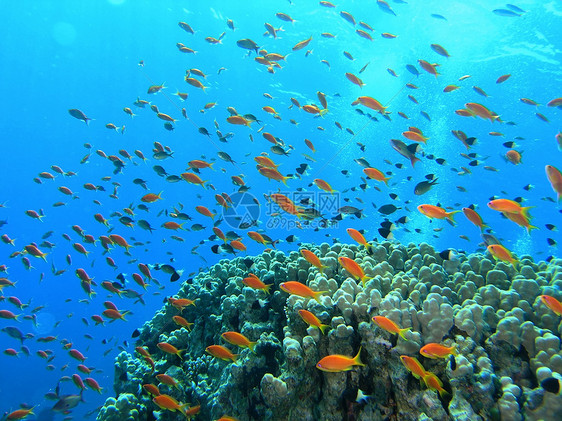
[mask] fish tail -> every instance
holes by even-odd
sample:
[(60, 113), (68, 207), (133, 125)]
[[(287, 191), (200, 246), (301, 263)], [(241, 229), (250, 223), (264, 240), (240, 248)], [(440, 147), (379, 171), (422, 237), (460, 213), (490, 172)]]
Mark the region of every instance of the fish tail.
[(328, 291), (318, 291), (313, 293), (313, 297), (319, 304), (323, 304), (320, 301), (319, 297), (323, 294), (326, 293), (330, 292)]
[(438, 389), (437, 390), (439, 394), (443, 399), (449, 395), (449, 393), (443, 388), (441, 387)]
[(255, 355), (256, 353), (254, 349), (257, 344), (257, 342), (249, 342), (248, 347)]
[(415, 165), (415, 163), (421, 161), (420, 159), (414, 156), (411, 157), (413, 158), (410, 158), (412, 166), (413, 168)]
[(456, 345), (453, 345), (451, 350), (451, 354), (454, 356), (458, 356), (458, 352), (457, 347)]
[(232, 359), (233, 362), (236, 362), (239, 356), (239, 354), (233, 354), (231, 359)]
[(319, 116), (324, 116), (328, 111), (328, 109), (326, 108), (321, 110), (320, 110), (319, 114), (321, 115)]
[(326, 324), (321, 324), (318, 326), (322, 333), (323, 334), (325, 334), (325, 330), (329, 328), (330, 328), (330, 326)]
[(529, 225), (525, 228), (527, 228), (527, 231), (530, 235), (531, 231), (531, 230), (536, 229), (540, 229), (537, 226)]
[(362, 346), (361, 345), (357, 354), (353, 359), (354, 365), (362, 366), (366, 366), (366, 364), (365, 364), (361, 361), (360, 356), (362, 348)]
[(520, 211), (521, 215), (525, 217), (528, 221), (529, 219), (530, 221), (531, 217), (528, 213), (530, 209), (534, 208), (536, 206), (530, 206), (528, 207), (522, 207)]
[(450, 220), (453, 225), (455, 224), (454, 218), (453, 217), (456, 213), (460, 212), (459, 210), (455, 210), (448, 213), (446, 213), (446, 217)]
[(270, 293), (270, 291), (269, 291), (271, 287), (274, 284), (265, 284), (265, 286), (264, 290), (267, 295), (271, 294)]
[(412, 329), (410, 327), (406, 327), (408, 328), (399, 329), (399, 333), (398, 331), (399, 336), (403, 338), (404, 340), (408, 341), (408, 340), (404, 334)]

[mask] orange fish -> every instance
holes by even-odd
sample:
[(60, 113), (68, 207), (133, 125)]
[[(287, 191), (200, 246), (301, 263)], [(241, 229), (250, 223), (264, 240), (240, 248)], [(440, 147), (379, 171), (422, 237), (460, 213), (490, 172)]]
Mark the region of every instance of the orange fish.
[(559, 301), (555, 298), (551, 296), (547, 295), (541, 295), (539, 297), (543, 303), (544, 304), (551, 310), (556, 314), (559, 316), (562, 316), (562, 302)]
[(416, 131), (409, 130), (402, 133), (403, 136), (408, 139), (426, 144), (429, 138), (424, 136), (424, 135)]
[(309, 250), (305, 249), (301, 249), (300, 251), (302, 256), (312, 265), (319, 269), (322, 274), (323, 274), (323, 270), (324, 268), (328, 268), (328, 266), (322, 265), (321, 261), (320, 260), (314, 253)]
[(360, 96), (351, 104), (354, 105), (361, 104), (375, 111), (377, 111), (382, 114), (387, 114), (386, 109), (388, 107), (385, 107), (377, 100), (371, 97), (367, 96)]
[(177, 355), (181, 360), (181, 353), (185, 351), (186, 350), (179, 350), (174, 346), (166, 342), (161, 342), (157, 344), (158, 348), (167, 353), (170, 354)]
[(346, 231), (351, 237), (354, 240), (358, 243), (364, 246), (365, 248), (370, 249), (372, 246), (367, 241), (363, 235), (362, 233), (357, 230), (352, 228), (348, 228)]
[(310, 42), (312, 39), (312, 35), (311, 37), (296, 44), (292, 49), (293, 51), (297, 51), (302, 49), (306, 47)]
[(442, 219), (447, 218), (454, 226), (455, 222), (452, 215), (459, 212), (458, 210), (449, 212), (442, 208), (437, 206), (426, 204), (418, 205), (417, 209), (424, 215), (431, 219), (433, 218)]
[(174, 307), (180, 311), (183, 311), (184, 308), (190, 305), (196, 306), (195, 305), (195, 300), (192, 300), (184, 298), (176, 298), (170, 297), (169, 299), (168, 297), (168, 302)]
[(221, 333), (221, 337), (227, 342), (234, 345), (238, 346), (242, 348), (249, 348), (255, 354), (254, 348), (258, 342), (252, 342), (245, 336), (240, 333), (232, 331)]
[(215, 357), (226, 361), (231, 360), (235, 362), (238, 357), (238, 354), (233, 354), (226, 348), (220, 345), (211, 345), (206, 348), (206, 352)]
[(364, 287), (367, 280), (371, 279), (370, 277), (366, 276), (362, 268), (352, 259), (341, 255), (338, 259), (339, 262), (342, 267), (355, 278), (362, 281)]
[(248, 277), (244, 278), (242, 281), (243, 284), (251, 288), (264, 291), (267, 295), (269, 292), (270, 287), (274, 284), (266, 284), (261, 281), (255, 274), (251, 273), (250, 273)]
[(432, 64), (424, 60), (419, 59), (418, 62), (423, 69), (429, 73), (435, 75), (437, 79), (437, 76), (441, 74), (439, 72), (438, 74), (436, 67), (440, 65), (436, 63)]
[(410, 357), (405, 355), (401, 355), (400, 359), (403, 365), (417, 378), (422, 380), (427, 373), (421, 364), (415, 357)]
[(487, 203), (488, 207), (494, 210), (507, 213), (513, 213), (520, 214), (529, 219), (528, 210), (534, 207), (521, 207), (519, 203), (508, 199), (494, 199)]
[(184, 318), (180, 316), (176, 315), (177, 316), (173, 316), (172, 318), (175, 323), (180, 326), (185, 327), (189, 330), (191, 330), (191, 327), (195, 324), (189, 322)]
[(311, 326), (317, 327), (323, 333), (321, 334), (325, 334), (325, 330), (331, 326), (324, 324), (321, 323), (321, 321), (314, 314), (307, 310), (301, 309), (300, 311), (299, 309), (299, 314), (303, 320)]
[(503, 212), (503, 215), (510, 220), (521, 226), (526, 228), (528, 233), (533, 229), (537, 229), (539, 228), (530, 224), (530, 219), (521, 214), (515, 213), (511, 213)]
[(457, 356), (458, 354), (455, 346), (448, 347), (441, 345), (437, 343), (429, 343), (422, 347), (419, 352), (423, 356), (433, 359), (441, 358), (445, 358), (451, 355)]
[(247, 127), (251, 127), (251, 123), (252, 121), (247, 119), (242, 116), (236, 115), (232, 116), (231, 116), (226, 119), (230, 124), (237, 125), (246, 125)]
[(185, 172), (180, 174), (182, 179), (183, 179), (189, 183), (194, 184), (200, 185), (205, 188), (205, 183), (209, 182), (207, 181), (209, 180), (202, 180), (197, 174), (189, 172)]
[(159, 396), (160, 394), (159, 388), (155, 385), (151, 384), (144, 384), (142, 387), (146, 392), (154, 397)]
[(483, 221), (481, 217), (474, 209), (466, 207), (465, 206), (462, 210), (464, 214), (467, 218), (468, 220), (481, 229), (481, 231), (484, 231), (484, 227), (488, 227), (487, 226)]
[(153, 193), (149, 193), (145, 195), (141, 198), (141, 201), (147, 203), (152, 203), (162, 199), (161, 196), (162, 192), (161, 192), (157, 195)]
[(349, 357), (342, 355), (335, 354), (326, 356), (319, 361), (316, 366), (320, 370), (328, 372), (338, 372), (347, 371), (351, 370), (354, 366), (365, 366), (360, 359), (361, 347), (355, 357)]
[(487, 247), (487, 249), (493, 257), (497, 259), (502, 261), (511, 263), (515, 267), (519, 261), (513, 257), (510, 251), (503, 246), (498, 244), (492, 244)]
[(448, 394), (444, 388), (442, 383), (436, 375), (430, 372), (427, 372), (425, 376), (423, 378), (424, 382), (429, 389), (438, 391), (439, 395), (443, 398)]
[(473, 115), (475, 115), (483, 119), (489, 120), (493, 123), (494, 121), (499, 120), (499, 116), (495, 114), (483, 105), (478, 103), (466, 103), (465, 106), (471, 113)]
[(245, 251), (246, 249), (246, 247), (241, 241), (237, 240), (232, 240), (230, 243), (230, 244), (233, 248), (234, 249), (241, 251)]
[(170, 396), (165, 394), (161, 394), (154, 397), (153, 401), (156, 405), (162, 409), (166, 409), (173, 412), (177, 411), (183, 414), (188, 404), (180, 404), (177, 400)]
[(179, 390), (181, 390), (177, 381), (172, 377), (166, 374), (157, 374), (156, 377), (160, 382), (169, 386), (175, 387)]
[(562, 198), (562, 173), (555, 167), (550, 165), (546, 165), (545, 169), (548, 179), (551, 184), (552, 188), (557, 194), (557, 199), (559, 202)]
[(316, 184), (317, 187), (332, 194), (337, 191), (330, 186), (330, 184), (325, 181), (321, 179), (318, 178), (313, 180), (314, 184)]
[(300, 296), (306, 298), (314, 298), (317, 302), (321, 304), (319, 299), (320, 295), (330, 292), (328, 291), (320, 291), (316, 292), (314, 291), (306, 285), (296, 281), (289, 281), (280, 284), (280, 289), (290, 294)]
[(382, 316), (375, 316), (371, 318), (375, 324), (381, 328), (393, 334), (397, 334), (405, 340), (409, 340), (405, 336), (406, 331), (407, 333), (412, 328), (401, 328), (394, 322), (386, 317)]
[(351, 73), (345, 73), (345, 75), (349, 81), (350, 81), (354, 84), (355, 84), (361, 88), (365, 85), (362, 80), (353, 74)]
[(379, 170), (375, 168), (369, 167), (371, 168), (364, 168), (363, 171), (367, 176), (370, 179), (374, 179), (378, 181), (383, 181), (387, 185), (388, 185), (388, 181), (391, 177), (385, 177), (384, 173), (383, 173)]
[(212, 213), (207, 207), (203, 206), (197, 206), (195, 207), (196, 211), (205, 216), (211, 217), (214, 221), (214, 216), (217, 214)]
[(292, 177), (284, 176), (276, 169), (275, 168), (259, 167), (258, 170), (260, 174), (264, 176), (270, 180), (272, 179), (277, 181), (281, 181), (286, 185), (287, 185), (286, 180), (290, 179)]
[(508, 150), (505, 155), (505, 159), (515, 165), (522, 163), (521, 159), (522, 159), (521, 153), (515, 150)]
[(32, 412), (34, 408), (34, 407), (30, 409), (19, 409), (14, 411), (7, 415), (6, 420), (18, 420), (23, 419), (29, 416), (30, 415), (36, 415)]

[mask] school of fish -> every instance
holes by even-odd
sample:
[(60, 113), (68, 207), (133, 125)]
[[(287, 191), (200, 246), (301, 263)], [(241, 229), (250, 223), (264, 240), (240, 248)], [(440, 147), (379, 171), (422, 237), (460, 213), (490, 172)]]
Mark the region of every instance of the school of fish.
[[(495, 236), (513, 238), (516, 229), (532, 237), (535, 229), (556, 232), (556, 224), (532, 218), (533, 207), (561, 208), (562, 186), (559, 158), (547, 155), (526, 186), (514, 186), (514, 181), (502, 178), (503, 166), (525, 166), (523, 150), (536, 146), (526, 144), (510, 107), (519, 102), (529, 106), (528, 113), (536, 117), (536, 124), (547, 124), (552, 137), (541, 141), (554, 143), (562, 151), (562, 134), (550, 121), (561, 117), (562, 92), (521, 92), (521, 98), (495, 99), (481, 87), (470, 84), (471, 75), (450, 70), (463, 64), (445, 38), (436, 40), (399, 69), (386, 69), (390, 77), (406, 81), (394, 97), (381, 97), (376, 81), (370, 82), (369, 71), (382, 63), (361, 62), (362, 51), (338, 51), (336, 42), (331, 53), (345, 56), (347, 72), (331, 74), (334, 86), (320, 86), (292, 95), (274, 84), (286, 68), (298, 67), (304, 73), (309, 61), (321, 62), (328, 73), (337, 57), (315, 55), (315, 46), (338, 38), (339, 33), (312, 31), (304, 18), (279, 11), (263, 24), (263, 35), (237, 25), (235, 19), (226, 19), (223, 33), (212, 34), (183, 20), (177, 23), (177, 53), (190, 58), (185, 73), (174, 78), (175, 94), (163, 83), (148, 83), (122, 103), (123, 119), (108, 122), (103, 115), (91, 116), (84, 104), (69, 104), (68, 115), (91, 130), (101, 127), (116, 140), (111, 148), (98, 149), (94, 139), (84, 144), (85, 150), (71, 170), (51, 162), (38, 169), (34, 182), (57, 192), (53, 203), (37, 203), (36, 209), (17, 210), (32, 223), (46, 227), (42, 238), (24, 239), (2, 220), (3, 261), (0, 267), (0, 317), (4, 334), (21, 341), (21, 347), (2, 350), (16, 364), (26, 363), (24, 357), (45, 359), (45, 370), (62, 370), (62, 379), (48, 398), (56, 401), (52, 410), (69, 416), (87, 389), (104, 393), (94, 367), (85, 365), (101, 357), (73, 347), (72, 340), (26, 333), (48, 303), (24, 303), (16, 296), (26, 282), (10, 274), (8, 265), (37, 274), (43, 286), (60, 279), (78, 284), (83, 291), (83, 313), (68, 317), (81, 317), (89, 336), (107, 323), (124, 323), (146, 300), (151, 287), (156, 298), (165, 285), (193, 276), (198, 271), (184, 268), (171, 250), (167, 262), (151, 260), (150, 247), (186, 248), (208, 267), (208, 256), (243, 255), (278, 247), (296, 250), (321, 273), (326, 267), (313, 252), (299, 246), (307, 230), (322, 231), (335, 242), (350, 239), (369, 250), (378, 239), (392, 240), (398, 231), (427, 240), (428, 234), (437, 237), (442, 230), (453, 230), (475, 250), (482, 239), (486, 251), (494, 258), (518, 266), (517, 256)], [(240, 62), (252, 62), (255, 78), (270, 78), (270, 91), (254, 93), (254, 108), (237, 111), (238, 104), (223, 102), (221, 77), (239, 64), (221, 62), (220, 49), (237, 50)], [(145, 384), (141, 392), (151, 396), (155, 407), (195, 417), (201, 407), (180, 402), (159, 390), (159, 384), (179, 388), (177, 380), (156, 370), (153, 356), (144, 347), (136, 347), (136, 353), (154, 368), (154, 382)], [(367, 50), (379, 43), (390, 43), (401, 34), (384, 32), (384, 25), (377, 29), (327, 0), (314, 5), (319, 14), (340, 15), (349, 33), (355, 33)], [(459, 108), (444, 111), (451, 122), (448, 134), (432, 131), (432, 117), (420, 107), (415, 95), (429, 95), (424, 85), (434, 88), (438, 83), (441, 95), (457, 95)], [(466, 191), (459, 180), (467, 176), (483, 178), (491, 189), (488, 202), (474, 203), (467, 194), (463, 203), (450, 203), (448, 190), (441, 190), (435, 174), (447, 165), (451, 171), (440, 180), (453, 180), (461, 194)], [(238, 332), (222, 332), (224, 343), (208, 345), (207, 354), (235, 364), (238, 356), (233, 350), (254, 352), (256, 343)], [(448, 394), (440, 380), (412, 355), (399, 357), (408, 371), (443, 398)], [(360, 347), (355, 356), (325, 355), (316, 366), (329, 375), (363, 366)], [(151, 149), (137, 148), (127, 128), (155, 121), (162, 124), (162, 140), (154, 140)], [(327, 291), (314, 291), (301, 282), (285, 282), (279, 286), (285, 293), (319, 301)], [(178, 310), (172, 322), (189, 330), (193, 324), (182, 312), (198, 299), (180, 299), (171, 295), (164, 300)], [(454, 358), (458, 354), (454, 346), (430, 343), (420, 350), (421, 358)], [(190, 47), (194, 38), (204, 39), (216, 57), (215, 66), (198, 66), (197, 51)], [(244, 219), (235, 214), (239, 201), (249, 192), (252, 207), (272, 210), (264, 217)], [(337, 263), (363, 287), (370, 279), (353, 259), (341, 256)], [(373, 326), (407, 340), (409, 328), (401, 328), (383, 315), (372, 316)], [(181, 130), (191, 130), (209, 153), (196, 155), (175, 138)], [(515, 84), (521, 75), (499, 72), (477, 82), (482, 86)], [(75, 218), (65, 227), (49, 225), (49, 219), (60, 207), (75, 208)], [(502, 166), (493, 167), (486, 164), (491, 143), (505, 137)], [(377, 125), (394, 125), (401, 138), (386, 138), (375, 147), (370, 140)], [(406, 1), (394, 1), (396, 10), (385, 0), (375, 1), (385, 20), (399, 19), (399, 7), (407, 7)], [(242, 284), (270, 295), (271, 286), (249, 271)], [(33, 414), (33, 406), (12, 404), (6, 419), (23, 419)], [(499, 17), (520, 18), (527, 12), (512, 4), (489, 12)], [(326, 334), (329, 327), (307, 310), (298, 311), (304, 322)], [(316, 198), (338, 195), (342, 205), (327, 215)], [(543, 203), (526, 203), (525, 193), (513, 194), (515, 188), (540, 190)], [(433, 230), (410, 225), (414, 208), (432, 222)], [(137, 70), (148, 80), (165, 78), (141, 59)], [(158, 350), (181, 362), (183, 350), (161, 341)], [(297, 132), (299, 137), (283, 138), (287, 125), (297, 126), (304, 122), (318, 127)], [(557, 315), (562, 317), (562, 302), (544, 294), (540, 300)], [(344, 126), (341, 108), (346, 108), (361, 119), (354, 129)], [(106, 265), (116, 271), (115, 279), (96, 279), (99, 265)], [(290, 234), (268, 226), (267, 220), (290, 221)], [(333, 129), (348, 139), (341, 146), (325, 140)], [(436, 191), (441, 200), (423, 204), (415, 197)], [(448, 157), (438, 157), (432, 150), (438, 142), (447, 142)], [(74, 383), (75, 394), (60, 395), (60, 382)], [(131, 204), (120, 199), (121, 190), (134, 191), (136, 198)], [(342, 149), (352, 149), (356, 157), (351, 163), (340, 159)], [(69, 357), (62, 368), (52, 364), (55, 355), (65, 353)], [(459, 232), (458, 219), (464, 217), (476, 228)], [(59, 255), (55, 241), (66, 241), (72, 252)], [(449, 166), (452, 155), (459, 155), (468, 162), (458, 167)], [(414, 195), (402, 201), (396, 192), (405, 185)], [(505, 219), (512, 223), (513, 231), (493, 231)], [(168, 162), (182, 162), (184, 172), (172, 173)], [(163, 233), (162, 245), (149, 239), (154, 230)], [(547, 238), (547, 246), (556, 249), (555, 233)], [(159, 183), (146, 181), (148, 172), (157, 174)], [(252, 88), (250, 79), (239, 81), (245, 91)], [(297, 154), (301, 163), (293, 171), (289, 167)], [(330, 230), (345, 226), (347, 235)], [(446, 17), (431, 15), (437, 25)], [(1, 208), (9, 207), (9, 198), (4, 196)], [(115, 338), (115, 345), (129, 337)], [(219, 420), (235, 420), (226, 414)], [(330, 160), (314, 157), (334, 155)], [(5, 401), (0, 410), (9, 411)], [(471, 243), (468, 235), (479, 237)], [(365, 209), (368, 200), (373, 209)]]

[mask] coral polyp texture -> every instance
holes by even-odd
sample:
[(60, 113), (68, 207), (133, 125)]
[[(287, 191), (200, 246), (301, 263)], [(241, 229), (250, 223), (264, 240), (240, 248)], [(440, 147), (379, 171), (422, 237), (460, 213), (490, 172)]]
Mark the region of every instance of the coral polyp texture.
[[(190, 418), (213, 420), (226, 416), (241, 420), (360, 420), (387, 419), (393, 415), (402, 420), (434, 419), (485, 420), (555, 419), (562, 411), (562, 395), (541, 388), (541, 381), (562, 375), (561, 317), (542, 301), (541, 295), (562, 299), (562, 259), (536, 263), (528, 256), (520, 256), (517, 266), (494, 260), (490, 255), (457, 253), (453, 259), (445, 260), (428, 244), (403, 246), (389, 242), (374, 245), (370, 251), (361, 246), (340, 244), (302, 245), (322, 260), (322, 271), (312, 265), (298, 252), (267, 251), (258, 256), (223, 260), (182, 286), (176, 297), (196, 301), (181, 308), (168, 303), (140, 329), (135, 355), (123, 352), (116, 358), (115, 398), (108, 399), (97, 419), (147, 419), (148, 413), (161, 420)], [(365, 284), (337, 263), (341, 255), (353, 259), (365, 273)], [(223, 339), (221, 333), (237, 332), (256, 346)], [(242, 281), (249, 276), (271, 286), (260, 289)], [(309, 296), (286, 282), (298, 282), (319, 295)], [(161, 350), (163, 341), (181, 351), (175, 354)], [(177, 315), (194, 324), (189, 329), (177, 323)], [(317, 318), (303, 317), (305, 309)], [(149, 384), (159, 388), (151, 394)]]

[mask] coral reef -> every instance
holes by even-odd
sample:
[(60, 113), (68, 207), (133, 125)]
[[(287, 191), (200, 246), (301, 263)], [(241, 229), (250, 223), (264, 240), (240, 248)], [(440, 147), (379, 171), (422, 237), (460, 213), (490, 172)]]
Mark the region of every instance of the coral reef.
[[(240, 420), (351, 420), (384, 419), (393, 415), (403, 420), (433, 419), (486, 420), (552, 419), (557, 411), (562, 411), (562, 396), (542, 390), (540, 381), (562, 371), (561, 318), (541, 302), (542, 293), (562, 299), (562, 259), (536, 263), (528, 256), (519, 256), (519, 269), (481, 254), (459, 255), (453, 260), (444, 260), (429, 244), (407, 246), (386, 242), (374, 245), (370, 251), (361, 246), (339, 244), (303, 245), (322, 260), (322, 272), (297, 252), (265, 251), (261, 256), (223, 260), (181, 287), (177, 297), (196, 301), (182, 310), (180, 315), (193, 324), (192, 331), (175, 323), (172, 318), (181, 312), (169, 303), (141, 328), (137, 344), (151, 356), (121, 352), (116, 361), (115, 389), (118, 399), (108, 399), (97, 420), (146, 419), (147, 412), (162, 420), (185, 419), (184, 415), (157, 407), (142, 385), (156, 384), (161, 392), (185, 404), (202, 419), (217, 419), (226, 414)], [(324, 356), (337, 354), (352, 357), (359, 351), (362, 364), (347, 371), (325, 373), (315, 366)], [(316, 291), (323, 291), (316, 299), (287, 293), (279, 285), (296, 280)], [(419, 356), (420, 348), (429, 343), (443, 344), (458, 354), (432, 359)], [(340, 256), (352, 257), (367, 275), (365, 286), (337, 263)], [(235, 330), (257, 344), (253, 350), (224, 342), (220, 333)], [(417, 357), (425, 370), (424, 378), (416, 379), (401, 362), (401, 355)], [(216, 358), (204, 351), (211, 345), (223, 345), (239, 357), (234, 361)], [(397, 336), (373, 323), (372, 316), (383, 316), (406, 331)], [(301, 317), (298, 310), (308, 310), (329, 328), (324, 333)], [(251, 273), (255, 274), (268, 288), (254, 289), (242, 282)], [(166, 342), (185, 352), (178, 355), (163, 352), (156, 344)], [(165, 373), (178, 383), (169, 386), (155, 377)], [(434, 373), (437, 383), (429, 383), (428, 373)]]

